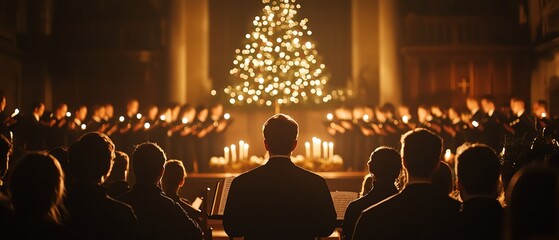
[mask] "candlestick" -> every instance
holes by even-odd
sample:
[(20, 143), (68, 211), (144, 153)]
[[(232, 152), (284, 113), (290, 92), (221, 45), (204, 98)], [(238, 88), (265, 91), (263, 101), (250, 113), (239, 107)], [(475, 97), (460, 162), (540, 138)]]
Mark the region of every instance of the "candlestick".
[(144, 123), (144, 127), (145, 129), (149, 129), (151, 125), (149, 124), (151, 123), (148, 122)]
[(328, 156), (328, 144), (325, 140), (322, 144), (323, 157), (324, 159), (328, 159), (327, 154)]
[(237, 160), (237, 158), (236, 145), (232, 144), (230, 147), (231, 151), (231, 156), (232, 154), (231, 159), (232, 163), (235, 163)]
[(166, 117), (165, 115), (161, 115), (160, 118), (161, 121), (165, 121)]
[(331, 159), (333, 157), (334, 153), (334, 143), (332, 142), (330, 142), (328, 143), (329, 147), (329, 154), (328, 159)]
[(141, 113), (137, 113), (136, 115), (137, 119), (141, 119), (142, 118), (142, 114)]
[(71, 115), (71, 112), (67, 112), (66, 115), (66, 117), (71, 117), (72, 113)]
[(305, 157), (307, 160), (311, 158), (310, 142), (309, 144), (309, 142), (305, 142)]
[(186, 118), (182, 118), (182, 122), (183, 124), (187, 124), (188, 123), (188, 119)]
[(242, 140), (240, 140), (239, 143), (239, 161), (243, 161), (245, 156), (244, 151), (244, 146), (245, 142)]
[(124, 116), (120, 116), (119, 119), (120, 122), (124, 122), (125, 119)]
[(230, 151), (229, 147), (224, 147), (224, 158), (226, 162), (229, 162), (229, 153)]
[(225, 113), (224, 115), (224, 119), (227, 120), (231, 119), (230, 118), (230, 114), (229, 113)]
[(333, 119), (333, 114), (332, 113), (328, 113), (327, 115), (327, 119), (330, 121), (334, 120)]
[(317, 143), (318, 139), (315, 137), (313, 137), (312, 142), (313, 142), (312, 151), (312, 156), (313, 158), (317, 158), (317, 154), (318, 150)]
[(84, 130), (86, 129), (86, 124), (81, 124), (81, 129)]
[(366, 114), (363, 116), (363, 121), (368, 122), (369, 122), (370, 116)]

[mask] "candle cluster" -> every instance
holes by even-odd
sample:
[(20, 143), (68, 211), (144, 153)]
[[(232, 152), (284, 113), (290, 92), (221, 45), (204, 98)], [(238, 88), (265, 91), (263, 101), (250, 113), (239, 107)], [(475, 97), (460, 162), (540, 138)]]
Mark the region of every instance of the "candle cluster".
[(331, 159), (334, 155), (334, 143), (332, 142), (322, 141), (320, 138), (314, 137), (312, 139), (312, 149), (311, 146), (311, 142), (305, 142), (305, 158), (308, 159)]
[(240, 140), (238, 145), (234, 144), (233, 144), (228, 147), (224, 147), (224, 158), (225, 162), (227, 162), (231, 161), (231, 163), (235, 163), (239, 161), (245, 161), (249, 159), (248, 150), (249, 152), (249, 144), (245, 142), (242, 140)]

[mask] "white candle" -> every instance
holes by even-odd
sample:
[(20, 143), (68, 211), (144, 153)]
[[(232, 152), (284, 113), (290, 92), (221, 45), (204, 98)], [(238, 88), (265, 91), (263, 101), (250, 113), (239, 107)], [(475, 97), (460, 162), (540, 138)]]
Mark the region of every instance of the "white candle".
[(245, 142), (242, 140), (240, 140), (239, 143), (239, 161), (243, 161), (245, 156), (244, 150), (244, 146)]
[(318, 138), (314, 137), (312, 139), (313, 144), (312, 149), (312, 156), (313, 158), (317, 158), (317, 139)]
[(224, 156), (225, 162), (229, 162), (229, 153), (230, 151), (229, 147), (225, 147), (224, 150)]
[(248, 151), (249, 147), (249, 145), (250, 144), (246, 143), (244, 145), (244, 155), (245, 155), (244, 157), (245, 161), (249, 159)]
[(445, 161), (448, 162), (450, 161), (452, 157), (452, 153), (450, 149), (446, 149), (444, 156)]
[(326, 141), (322, 143), (323, 158), (326, 159), (328, 159), (328, 144)]
[(334, 154), (334, 149), (333, 151), (334, 147), (334, 143), (332, 142), (330, 142), (328, 143), (329, 147), (329, 154), (328, 158), (330, 159), (332, 158)]
[(309, 142), (305, 142), (305, 157), (307, 160), (310, 159), (311, 155), (310, 144)]
[(236, 145), (233, 144), (230, 146), (231, 150), (231, 160), (234, 164), (237, 160), (237, 158)]

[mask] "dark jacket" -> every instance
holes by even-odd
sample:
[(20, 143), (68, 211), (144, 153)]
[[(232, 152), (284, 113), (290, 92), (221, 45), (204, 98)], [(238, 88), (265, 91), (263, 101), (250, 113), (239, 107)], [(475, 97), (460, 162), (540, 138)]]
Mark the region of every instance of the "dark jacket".
[(72, 189), (68, 196), (67, 205), (69, 212), (69, 219), (67, 225), (72, 236), (77, 239), (138, 239), (138, 225), (135, 214), (130, 206), (108, 197), (101, 186), (90, 184), (77, 184)]
[(382, 184), (381, 182), (374, 182), (373, 185), (374, 186), (367, 194), (360, 198), (350, 203), (346, 210), (343, 225), (343, 239), (351, 239), (355, 225), (362, 212), (366, 209), (383, 200), (393, 195), (399, 193), (393, 182), (390, 182)]
[(246, 240), (255, 239), (310, 239), (321, 236), (329, 236), (334, 230), (336, 223), (336, 214), (330, 193), (326, 182), (322, 177), (294, 165), (289, 158), (271, 158), (266, 164), (236, 177), (231, 184), (223, 218), (223, 222), (226, 233), (231, 237), (237, 237), (244, 236)]
[(438, 229), (442, 226), (447, 225), (450, 220), (455, 219), (460, 209), (460, 203), (446, 195), (440, 193), (432, 184), (426, 183), (417, 183), (413, 184), (409, 184), (399, 193), (363, 211), (356, 225), (355, 231), (352, 239), (356, 240), (363, 239), (387, 239), (396, 240), (419, 239), (436, 239)]
[(167, 197), (159, 187), (151, 184), (142, 184), (138, 183), (133, 187), (131, 191), (119, 197), (118, 199), (132, 206), (137, 216), (141, 228), (142, 236), (146, 239), (202, 239), (202, 233), (198, 226), (180, 206), (178, 203)]
[(497, 200), (483, 197), (477, 197), (466, 200), (463, 204), (463, 208), (458, 217), (455, 228), (459, 230), (454, 233), (456, 238), (459, 239), (497, 240), (502, 239), (503, 215), (503, 208)]

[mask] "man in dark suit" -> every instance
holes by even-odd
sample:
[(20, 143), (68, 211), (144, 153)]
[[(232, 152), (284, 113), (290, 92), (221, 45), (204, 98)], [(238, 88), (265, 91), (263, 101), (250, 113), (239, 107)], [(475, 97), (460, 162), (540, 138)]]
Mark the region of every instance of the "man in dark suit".
[(223, 218), (223, 223), (226, 233), (231, 237), (243, 237), (248, 240), (255, 239), (311, 239), (329, 236), (334, 230), (336, 223), (336, 214), (328, 187), (324, 179), (313, 173), (298, 167), (291, 162), (290, 155), (297, 145), (298, 125), (291, 117), (283, 114), (276, 114), (266, 121), (263, 128), (264, 144), (271, 157), (266, 164), (236, 177), (231, 184)]
[(481, 105), (485, 115), (481, 123), (483, 129), (482, 136), (482, 143), (486, 144), (490, 147), (497, 152), (500, 152), (503, 148), (505, 133), (504, 125), (506, 121), (504, 116), (500, 112), (496, 110), (496, 108), (493, 97), (488, 95), (482, 97), (481, 101)]
[(464, 201), (462, 209), (455, 224), (454, 229), (453, 238), (462, 239), (501, 239), (501, 234), (503, 222), (503, 208), (496, 199), (496, 193), (500, 172), (500, 165), (499, 160), (495, 152), (487, 145), (476, 144), (469, 147), (457, 156), (458, 166), (457, 164), (458, 184), (461, 197)]
[(536, 136), (536, 132), (535, 127), (534, 118), (531, 114), (526, 111), (525, 105), (525, 101), (520, 98), (513, 98), (510, 100), (510, 104), (513, 115), (509, 123), (510, 129), (512, 133), (514, 138), (519, 139), (530, 141)]
[[(434, 187), (430, 180), (439, 165), (442, 151), (442, 141), (440, 137), (425, 129), (419, 128), (408, 132), (402, 136), (402, 156), (404, 165), (408, 171), (409, 182), (401, 192), (363, 211), (357, 223), (354, 234), (352, 239), (390, 239), (394, 240), (407, 239), (437, 239), (439, 229), (458, 214), (460, 206), (459, 202), (442, 193)], [(445, 236), (446, 240), (451, 236)]]
[(44, 103), (40, 102), (34, 102), (32, 105), (32, 111), (29, 115), (25, 115), (23, 119), (24, 125), (23, 124), (25, 146), (25, 150), (30, 151), (34, 151), (45, 150), (45, 138), (46, 124), (40, 121), (45, 111), (45, 107)]
[(466, 105), (468, 109), (470, 112), (470, 118), (468, 122), (467, 123), (469, 127), (470, 131), (468, 135), (469, 139), (467, 139), (467, 141), (472, 142), (480, 142), (482, 137), (481, 128), (479, 128), (479, 126), (484, 118), (484, 113), (481, 109), (479, 105), (479, 103), (477, 99), (470, 97), (469, 96), (466, 100)]
[(346, 210), (343, 225), (343, 239), (351, 239), (355, 225), (362, 211), (379, 202), (399, 192), (398, 191), (394, 184), (402, 169), (401, 158), (400, 154), (394, 149), (387, 147), (378, 147), (371, 155), (368, 164), (370, 174), (373, 176), (373, 188), (364, 196), (350, 203)]

